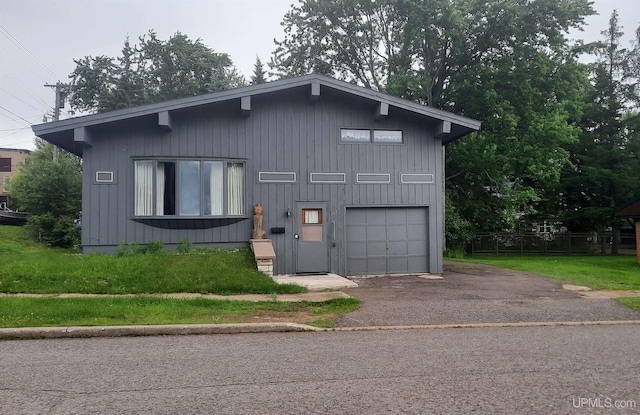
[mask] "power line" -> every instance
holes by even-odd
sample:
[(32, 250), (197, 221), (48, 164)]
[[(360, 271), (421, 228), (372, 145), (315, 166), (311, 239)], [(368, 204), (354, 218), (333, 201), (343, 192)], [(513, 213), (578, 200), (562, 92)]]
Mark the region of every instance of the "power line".
[[(27, 123), (27, 127), (30, 128), (32, 123), (27, 120), (24, 118), (3, 107), (1, 106), (0, 105), (0, 109), (5, 111), (10, 114), (16, 117), (17, 117), (26, 123)], [(16, 121), (18, 120), (13, 120)]]
[(5, 35), (12, 43), (17, 46), (20, 51), (39, 65), (43, 69), (48, 72), (55, 78), (61, 79), (51, 70), (39, 59), (32, 53), (17, 39), (5, 28), (0, 24), (1, 33)]
[[(10, 118), (6, 115), (0, 113), (0, 116), (6, 117), (8, 119), (0, 121), (0, 123), (16, 122), (20, 122), (18, 118)], [(38, 114), (40, 115), (35, 115), (25, 116), (29, 118), (33, 118), (36, 120), (40, 119), (42, 116), (42, 114)]]
[(17, 57), (7, 49), (4, 46), (0, 45), (0, 49), (1, 48), (7, 52), (7, 53), (13, 57), (33, 74), (44, 82), (46, 82), (46, 80), (32, 70), (30, 66), (26, 64)]
[(18, 85), (19, 89), (20, 88), (29, 95), (33, 98), (39, 101), (45, 105), (48, 109), (51, 109), (50, 105), (30, 89), (23, 83), (18, 79), (8, 75), (7, 73), (2, 73), (6, 78)]
[(23, 131), (28, 130), (31, 128), (29, 127), (25, 127), (20, 129), (19, 129), (16, 131), (15, 131), (12, 133), (2, 136), (0, 136), (0, 139), (4, 139), (11, 136), (19, 133)]
[[(7, 94), (20, 101), (34, 109), (39, 111), (43, 111), (42, 110), (41, 108), (37, 108), (31, 104), (25, 101), (19, 97), (6, 90), (2, 88), (0, 88), (0, 91), (4, 91)], [(46, 108), (45, 112), (49, 110), (49, 107)]]

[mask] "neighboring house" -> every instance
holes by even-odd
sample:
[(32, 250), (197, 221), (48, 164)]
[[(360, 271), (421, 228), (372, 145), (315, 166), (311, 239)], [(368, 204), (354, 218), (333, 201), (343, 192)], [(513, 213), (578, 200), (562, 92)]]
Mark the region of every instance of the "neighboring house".
[(253, 205), (262, 204), (266, 237), (272, 240), (276, 255), (274, 273), (332, 272), (342, 275), (442, 272), (443, 198), (443, 146), (480, 128), (480, 122), (323, 76), (311, 75), (33, 126), (36, 135), (83, 158), (83, 203), (82, 244), (84, 252), (115, 252), (119, 244), (135, 242), (141, 244), (160, 239), (170, 248), (186, 237), (194, 245), (221, 247), (247, 246), (253, 230)]
[(16, 175), (21, 165), (25, 162), (26, 158), (30, 151), (23, 149), (18, 149), (0, 148), (0, 208), (4, 207), (11, 208), (8, 194), (10, 187), (11, 178)]
[(636, 252), (637, 258), (637, 263), (640, 264), (640, 196), (639, 196), (627, 202), (623, 205), (614, 209), (613, 216), (618, 219), (630, 219), (634, 221), (635, 235)]

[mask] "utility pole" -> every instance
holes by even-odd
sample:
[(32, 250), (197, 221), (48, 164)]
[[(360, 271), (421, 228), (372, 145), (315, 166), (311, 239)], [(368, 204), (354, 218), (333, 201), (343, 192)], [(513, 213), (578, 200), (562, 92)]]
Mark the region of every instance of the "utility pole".
[[(55, 96), (54, 117), (54, 121), (59, 121), (61, 108), (64, 108), (64, 104), (66, 96), (66, 90), (69, 86), (58, 81), (55, 85), (47, 84), (43, 85), (46, 87), (55, 88)], [(58, 148), (54, 143), (53, 148), (53, 162), (56, 163), (58, 162)]]

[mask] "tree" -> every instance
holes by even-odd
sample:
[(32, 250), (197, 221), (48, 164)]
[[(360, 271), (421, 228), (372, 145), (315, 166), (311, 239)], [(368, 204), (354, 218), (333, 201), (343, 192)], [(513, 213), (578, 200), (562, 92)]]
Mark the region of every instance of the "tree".
[(566, 42), (564, 35), (568, 29), (580, 26), (586, 16), (594, 13), (588, 0), (537, 0), (529, 1), (497, 0), (489, 1), (467, 0), (384, 0), (373, 2), (365, 0), (347, 0), (339, 2), (328, 0), (303, 0), (299, 6), (294, 6), (285, 16), (282, 23), (285, 30), (284, 40), (277, 41), (271, 64), (283, 76), (293, 76), (313, 72), (330, 75), (440, 108), (450, 105), (447, 89), (453, 82), (454, 75), (465, 73), (478, 65), (485, 65), (510, 54), (526, 45), (531, 48), (561, 48)]
[(256, 56), (256, 61), (254, 65), (254, 71), (252, 76), (251, 77), (251, 84), (253, 85), (257, 84), (266, 83), (267, 81), (266, 74), (264, 70), (264, 66), (262, 62), (258, 56)]
[(81, 166), (80, 159), (74, 155), (61, 150), (57, 162), (53, 162), (53, 146), (37, 138), (36, 143), (36, 150), (29, 154), (25, 163), (13, 179), (10, 194), (20, 210), (30, 213), (27, 222), (26, 227), (34, 237), (47, 244), (60, 247), (70, 247), (79, 243), (79, 234), (74, 220), (78, 219), (81, 208)]
[(139, 44), (131, 46), (127, 37), (120, 56), (115, 58), (105, 56), (87, 57), (75, 60), (76, 68), (70, 75), (72, 82), (72, 92), (70, 100), (72, 107), (79, 110), (103, 112), (132, 106), (212, 92), (244, 85), (245, 81), (238, 73), (227, 54), (215, 52), (202, 43), (200, 39), (193, 41), (179, 31), (166, 41), (158, 39), (155, 31), (149, 31), (148, 35), (139, 37)]
[(615, 10), (611, 16), (608, 29), (602, 32), (604, 39), (594, 45), (595, 62), (590, 65), (591, 76), (584, 114), (581, 120), (582, 132), (577, 143), (570, 147), (572, 154), (571, 165), (564, 171), (560, 189), (561, 199), (566, 211), (562, 218), (572, 231), (601, 231), (611, 225), (616, 233), (618, 223), (611, 218), (612, 209), (631, 198), (639, 191), (640, 173), (637, 167), (640, 163), (638, 149), (640, 145), (637, 127), (637, 112), (630, 112), (629, 107), (638, 101), (638, 75), (633, 70), (636, 57), (633, 52), (621, 47), (620, 40), (623, 35), (622, 29), (618, 24), (618, 16)]
[(577, 139), (579, 118), (585, 90), (582, 84), (587, 82), (586, 72), (571, 52), (565, 36), (569, 29), (581, 27), (585, 17), (594, 13), (588, 0), (429, 0), (383, 0), (379, 1), (349, 0), (334, 2), (327, 0), (304, 0), (287, 14), (283, 21), (285, 36), (278, 44), (270, 64), (285, 77), (316, 71), (425, 104), (483, 120), (482, 130), (449, 147), (446, 161), (448, 199), (462, 219), (483, 231), (518, 227), (525, 217), (535, 214), (547, 186), (558, 181), (562, 167), (570, 158), (565, 146)]

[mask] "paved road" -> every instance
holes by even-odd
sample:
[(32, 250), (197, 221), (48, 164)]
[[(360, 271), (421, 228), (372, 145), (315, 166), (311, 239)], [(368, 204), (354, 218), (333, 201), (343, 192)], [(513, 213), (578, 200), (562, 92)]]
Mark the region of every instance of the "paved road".
[(354, 278), (360, 287), (343, 289), (344, 292), (361, 300), (359, 309), (339, 319), (336, 325), (344, 327), (365, 326), (390, 326), (420, 324), (492, 323), (632, 320), (640, 320), (640, 313), (626, 308), (612, 299), (584, 299), (577, 293), (562, 289), (561, 281), (535, 274), (503, 269), (486, 265), (461, 263), (446, 261), (442, 280), (431, 280), (413, 276), (366, 278)]
[[(640, 413), (640, 382), (640, 325), (621, 326), (440, 329), (397, 331), (290, 333), (200, 336), (70, 339), (0, 342), (0, 414), (137, 414), (141, 413), (164, 414), (417, 414), (439, 413), (454, 414), (594, 414)], [(628, 404), (634, 400), (636, 408), (621, 410), (592, 407)]]

